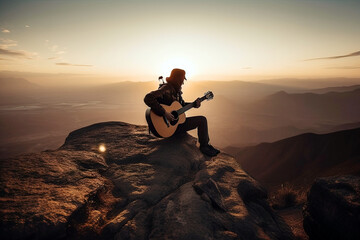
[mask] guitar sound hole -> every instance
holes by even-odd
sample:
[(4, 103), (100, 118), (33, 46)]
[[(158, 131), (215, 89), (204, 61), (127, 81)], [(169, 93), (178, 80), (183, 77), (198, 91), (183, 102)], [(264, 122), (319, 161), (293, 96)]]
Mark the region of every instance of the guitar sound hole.
[(177, 123), (179, 119), (177, 118), (179, 117), (177, 112), (176, 111), (172, 111), (171, 114), (174, 116), (175, 120), (170, 122), (171, 126), (172, 125), (178, 124)]

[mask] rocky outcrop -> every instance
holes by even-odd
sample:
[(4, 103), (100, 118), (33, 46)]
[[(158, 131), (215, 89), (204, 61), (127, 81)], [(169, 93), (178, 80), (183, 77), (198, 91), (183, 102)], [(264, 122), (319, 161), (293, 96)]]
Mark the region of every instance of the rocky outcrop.
[(104, 187), (106, 179), (101, 176), (100, 172), (106, 169), (107, 165), (104, 159), (101, 155), (92, 152), (82, 151), (65, 151), (62, 150), (53, 152), (45, 152), (38, 154), (28, 154), (1, 162), (0, 189), (1, 217), (0, 227), (1, 239), (32, 239), (55, 238), (65, 236), (69, 218), (79, 208), (84, 205), (89, 201), (89, 197)]
[(322, 178), (317, 179), (312, 186), (308, 195), (308, 201), (303, 211), (304, 219), (304, 229), (311, 239), (328, 239), (326, 240), (339, 239), (350, 240), (360, 239), (360, 177), (347, 175), (349, 176)]
[[(107, 122), (89, 126), (70, 133), (63, 146), (58, 150), (26, 155), (2, 161), (0, 179), (1, 183), (0, 194), (1, 208), (0, 239), (193, 239), (292, 239), (293, 235), (288, 227), (272, 210), (267, 202), (267, 193), (259, 184), (240, 168), (233, 157), (223, 153), (213, 158), (204, 157), (196, 146), (196, 139), (187, 134), (167, 139), (160, 139), (152, 137), (145, 126), (139, 126), (118, 122)], [(99, 150), (100, 144), (107, 149), (103, 152)]]

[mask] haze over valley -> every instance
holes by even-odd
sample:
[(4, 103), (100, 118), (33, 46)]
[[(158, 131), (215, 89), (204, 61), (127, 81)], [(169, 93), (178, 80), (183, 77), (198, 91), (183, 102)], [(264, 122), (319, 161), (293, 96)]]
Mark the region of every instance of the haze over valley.
[[(345, 87), (339, 78), (337, 87), (314, 89), (308, 87), (303, 79), (304, 86), (292, 86), (273, 84), (271, 80), (264, 82), (228, 81), (212, 81), (186, 82), (183, 88), (185, 100), (190, 102), (203, 95), (206, 91), (211, 90), (215, 96), (213, 100), (203, 102), (201, 108), (188, 111), (186, 116), (204, 115), (208, 118), (211, 142), (218, 147), (224, 148), (229, 146), (242, 147), (257, 144), (263, 142), (271, 142), (306, 132), (323, 133), (350, 128), (360, 125), (360, 112), (356, 103), (360, 102), (360, 84), (360, 79), (346, 79), (353, 84)], [(2, 158), (22, 153), (57, 148), (63, 143), (68, 133), (73, 130), (96, 122), (111, 121), (123, 121), (135, 124), (146, 125), (144, 114), (147, 107), (142, 101), (147, 92), (157, 89), (158, 85), (157, 80), (146, 82), (122, 82), (92, 86), (51, 87), (33, 83), (23, 78), (2, 77), (0, 94), (1, 102), (0, 108), (1, 154)], [(196, 137), (196, 130), (191, 132)]]

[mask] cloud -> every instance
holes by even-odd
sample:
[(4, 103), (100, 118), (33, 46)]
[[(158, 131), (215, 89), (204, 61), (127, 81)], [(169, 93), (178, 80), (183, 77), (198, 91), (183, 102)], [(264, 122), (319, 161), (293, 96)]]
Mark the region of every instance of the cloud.
[[(0, 55), (4, 55), (9, 57), (22, 58), (32, 59), (34, 55), (35, 56), (38, 55), (38, 54), (34, 52), (30, 52), (22, 50), (13, 50), (9, 49), (9, 48), (18, 46), (17, 41), (9, 39), (0, 38)], [(4, 60), (11, 60), (9, 59), (1, 59)]]
[(12, 40), (10, 39), (6, 39), (0, 38), (0, 48), (7, 49), (10, 47), (18, 46), (17, 45), (17, 41)]
[(0, 55), (3, 55), (13, 57), (23, 58), (32, 59), (32, 56), (37, 55), (37, 53), (31, 53), (26, 51), (20, 50), (11, 50), (4, 48), (0, 48)]
[[(56, 44), (50, 42), (52, 41), (48, 40), (45, 40), (45, 45), (52, 54), (59, 55), (59, 56), (65, 54), (66, 52), (66, 48), (64, 47), (60, 47)], [(55, 59), (55, 57), (50, 57), (47, 59)]]
[(326, 57), (316, 58), (303, 60), (306, 61), (321, 60), (327, 60), (336, 59), (350, 57), (360, 56), (360, 51), (356, 51), (358, 52), (354, 52), (349, 54), (336, 56)]
[(6, 29), (3, 29), (2, 32), (5, 33), (10, 33), (10, 30)]
[(48, 60), (52, 60), (57, 59), (60, 57), (49, 57)]
[(29, 25), (25, 25), (25, 28), (30, 28), (30, 26)]
[(21, 57), (25, 57), (27, 56), (25, 52), (21, 51), (19, 51), (9, 50), (4, 48), (0, 48), (0, 55), (16, 56), (19, 57), (19, 56)]
[(73, 66), (88, 67), (92, 67), (93, 65), (78, 64), (74, 64), (62, 62), (60, 63), (55, 63), (56, 65), (67, 66)]
[(344, 66), (340, 67), (328, 67), (325, 69), (350, 69), (348, 70), (355, 69), (360, 69), (360, 66)]

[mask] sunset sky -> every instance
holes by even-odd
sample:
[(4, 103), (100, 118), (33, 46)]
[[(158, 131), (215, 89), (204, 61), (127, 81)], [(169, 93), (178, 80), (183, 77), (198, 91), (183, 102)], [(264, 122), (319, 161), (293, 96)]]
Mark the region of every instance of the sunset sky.
[(144, 81), (159, 75), (168, 75), (173, 66), (184, 68), (188, 73), (188, 78), (216, 80), (242, 80), (271, 77), (360, 77), (360, 0), (228, 0), (218, 1), (206, 0), (164, 1), (156, 0), (152, 1), (138, 0), (127, 1), (113, 0), (0, 0), (0, 71), (7, 71), (39, 73), (82, 74), (88, 75), (120, 77)]

